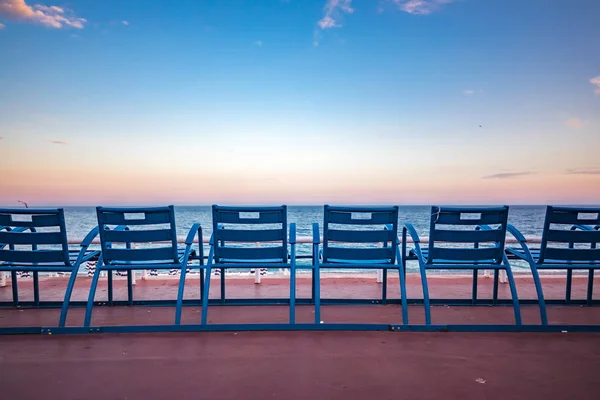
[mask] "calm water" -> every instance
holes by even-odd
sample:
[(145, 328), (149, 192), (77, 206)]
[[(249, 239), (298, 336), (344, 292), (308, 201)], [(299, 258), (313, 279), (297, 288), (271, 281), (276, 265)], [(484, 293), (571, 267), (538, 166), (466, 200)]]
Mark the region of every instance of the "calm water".
[[(510, 206), (509, 222), (517, 227), (527, 236), (541, 236), (545, 210), (545, 206)], [(178, 206), (176, 210), (176, 224), (179, 237), (185, 237), (193, 224), (197, 222), (202, 223), (204, 239), (210, 237), (212, 230), (212, 218), (211, 207)], [(95, 211), (95, 207), (65, 207), (69, 239), (74, 240), (79, 240), (97, 224)], [(312, 222), (318, 222), (322, 230), (323, 206), (288, 206), (288, 222), (297, 224), (297, 236), (312, 236)], [(415, 227), (421, 236), (428, 236), (431, 207), (427, 206), (404, 206), (400, 209), (399, 222), (401, 227), (404, 222), (411, 222)], [(298, 245), (297, 254), (302, 255), (311, 253), (311, 246), (308, 244)], [(527, 267), (522, 263), (513, 263), (514, 269)], [(416, 266), (409, 262), (409, 269), (414, 270)]]
[[(525, 236), (541, 236), (545, 210), (545, 206), (510, 206), (509, 222), (517, 227)], [(211, 207), (179, 206), (176, 208), (176, 221), (178, 236), (185, 236), (194, 223), (202, 223), (204, 237), (210, 237), (212, 230), (212, 218)], [(65, 207), (69, 239), (81, 239), (97, 224), (95, 207)], [(288, 206), (288, 222), (297, 224), (297, 236), (312, 236), (312, 223), (318, 222), (322, 230), (323, 212), (323, 206)], [(399, 226), (406, 222), (411, 222), (415, 227), (421, 236), (428, 236), (431, 207), (427, 206), (400, 206)]]

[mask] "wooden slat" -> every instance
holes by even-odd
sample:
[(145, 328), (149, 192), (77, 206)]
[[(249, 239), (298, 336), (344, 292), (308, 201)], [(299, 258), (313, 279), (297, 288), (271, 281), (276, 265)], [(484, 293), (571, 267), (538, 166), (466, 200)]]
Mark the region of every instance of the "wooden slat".
[(368, 243), (391, 242), (396, 234), (391, 230), (343, 230), (327, 229), (327, 240), (332, 241), (354, 243)]
[(502, 258), (502, 251), (498, 248), (477, 248), (479, 249), (471, 248), (445, 248), (435, 247), (429, 251), (428, 264), (439, 260), (466, 261), (481, 261), (497, 260)]
[[(142, 225), (165, 224), (170, 223), (174, 226), (174, 221), (172, 221), (170, 211), (152, 212), (152, 213), (132, 210), (126, 212), (118, 213), (99, 211), (99, 216), (103, 224), (108, 225), (128, 225), (126, 226)], [(125, 214), (142, 214), (143, 212), (146, 216), (142, 219), (127, 219)]]
[(69, 260), (65, 260), (65, 253), (61, 250), (34, 250), (30, 251), (12, 250), (0, 250), (0, 261), (11, 262), (41, 263), (60, 262), (68, 262)]
[(549, 242), (574, 243), (600, 243), (600, 231), (564, 230), (559, 230), (551, 229), (546, 232), (546, 237)]
[[(257, 212), (259, 218), (244, 218), (240, 217), (240, 212), (224, 211), (218, 211), (215, 213), (216, 217), (216, 222), (222, 223), (241, 224), (246, 224), (250, 225), (255, 224), (265, 224), (282, 223), (284, 220), (284, 211), (271, 211), (267, 212), (263, 211)], [(243, 213), (253, 213), (250, 209), (249, 211), (243, 211)]]
[(578, 249), (546, 248), (541, 254), (544, 260), (554, 260), (577, 261), (596, 261), (600, 262), (600, 249)]
[(324, 249), (324, 263), (331, 259), (363, 261), (370, 260), (389, 260), (393, 259), (395, 249), (390, 247), (386, 248), (350, 248), (328, 247)]
[[(591, 210), (581, 209), (575, 209), (567, 211), (566, 209), (557, 210), (550, 208), (547, 213), (547, 219), (550, 224), (563, 224), (574, 225), (578, 224), (587, 225), (593, 225), (600, 224), (600, 212), (595, 209)], [(596, 214), (596, 218), (591, 218), (587, 219), (579, 218), (579, 214)]]
[(477, 242), (481, 243), (488, 242), (500, 242), (506, 233), (505, 230), (500, 230), (496, 229), (492, 230), (450, 230), (436, 229), (431, 232), (430, 239), (436, 242), (467, 243), (473, 243)]
[(63, 237), (61, 232), (31, 232), (27, 231), (23, 232), (9, 232), (2, 231), (0, 234), (0, 243), (11, 245), (34, 245), (57, 244), (63, 244)]
[[(377, 225), (392, 224), (397, 221), (398, 217), (396, 212), (371, 212), (371, 218), (367, 219), (368, 218), (362, 219), (360, 218), (352, 219), (352, 212), (334, 212), (330, 211), (325, 214), (326, 222), (334, 224), (366, 225)], [(367, 213), (369, 212), (361, 211), (359, 213)]]
[(170, 229), (154, 229), (152, 230), (108, 230), (104, 231), (104, 239), (106, 242), (125, 243), (145, 243), (150, 242), (171, 241), (174, 235)]
[(176, 259), (174, 249), (171, 247), (158, 247), (160, 248), (140, 249), (106, 249), (103, 253), (103, 257), (106, 263), (121, 261), (129, 261), (133, 262), (138, 261), (161, 261), (166, 260), (175, 261)]
[(259, 248), (253, 247), (215, 247), (215, 255), (218, 259), (237, 260), (262, 260), (279, 259), (283, 260), (285, 256), (285, 252), (283, 246), (279, 246), (275, 247), (263, 247)]
[(227, 242), (249, 242), (247, 243), (282, 241), (285, 237), (285, 230), (283, 229), (250, 230), (228, 229), (219, 229), (216, 234), (217, 240), (223, 240)]
[(31, 216), (31, 221), (14, 220), (10, 214), (0, 214), (0, 226), (21, 227), (31, 227), (35, 228), (42, 227), (53, 227), (60, 226), (61, 222), (60, 216), (57, 212), (56, 214), (52, 214), (34, 215)]
[[(488, 212), (484, 210), (478, 211), (456, 212), (449, 212), (442, 209), (438, 216), (436, 211), (432, 211), (432, 217), (436, 224), (457, 225), (478, 225), (499, 224), (506, 223), (508, 211), (498, 212), (496, 211), (492, 212)], [(481, 214), (479, 219), (461, 219), (461, 214)]]

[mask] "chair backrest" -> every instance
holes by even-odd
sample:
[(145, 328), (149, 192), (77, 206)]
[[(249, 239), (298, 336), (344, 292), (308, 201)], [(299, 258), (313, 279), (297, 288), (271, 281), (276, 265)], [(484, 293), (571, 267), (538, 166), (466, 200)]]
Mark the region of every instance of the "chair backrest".
[(597, 245), (600, 241), (600, 231), (592, 229), (588, 230), (572, 229), (574, 225), (585, 225), (591, 227), (600, 223), (600, 208), (585, 208), (548, 206), (547, 207), (538, 263), (543, 263), (549, 260), (560, 263), (585, 262), (583, 263), (600, 262), (600, 250)]
[(0, 233), (0, 263), (10, 263), (27, 265), (35, 263), (38, 268), (46, 264), (63, 264), (70, 267), (68, 243), (63, 209), (0, 209), (0, 226), (5, 227)]
[(113, 208), (97, 207), (97, 214), (101, 244), (103, 264), (139, 263), (151, 262), (177, 263), (179, 260), (177, 248), (177, 238), (175, 220), (174, 207), (170, 205), (165, 207), (143, 208)]
[(287, 206), (267, 207), (232, 207), (213, 205), (212, 209), (214, 248), (214, 258), (216, 263), (226, 262), (230, 263), (241, 262), (273, 262), (288, 263), (287, 234)]
[(395, 264), (398, 239), (398, 207), (337, 207), (324, 205), (323, 236), (323, 262), (351, 263), (356, 262), (390, 264)]
[(503, 263), (505, 241), (509, 210), (509, 206), (495, 207), (441, 207), (435, 206), (431, 208), (428, 264), (443, 263), (471, 264), (480, 263), (497, 265)]

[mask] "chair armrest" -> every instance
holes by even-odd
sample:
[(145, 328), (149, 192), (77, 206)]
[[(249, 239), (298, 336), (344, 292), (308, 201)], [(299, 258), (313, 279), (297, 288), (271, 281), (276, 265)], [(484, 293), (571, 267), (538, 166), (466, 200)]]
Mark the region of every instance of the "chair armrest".
[(198, 239), (200, 244), (202, 243), (202, 230), (201, 225), (200, 223), (196, 223), (194, 224), (193, 224), (185, 240), (185, 244), (188, 245), (192, 245), (193, 243), (194, 238), (198, 235)]
[(517, 228), (510, 224), (507, 224), (507, 232), (508, 232), (514, 236), (516, 240), (520, 242), (522, 244), (527, 242), (527, 240)]
[(296, 243), (296, 223), (290, 223), (289, 239), (289, 243), (295, 245)]
[(312, 224), (313, 234), (313, 239), (312, 244), (320, 244), (319, 223), (314, 223)]
[(599, 227), (593, 228), (591, 226), (576, 224), (578, 225), (573, 225), (570, 230), (576, 230), (578, 229), (586, 231), (590, 231), (598, 228)]
[(90, 244), (91, 246), (92, 242), (99, 233), (99, 228), (100, 227), (96, 226), (87, 234), (83, 240), (80, 245), (83, 248), (87, 248)]
[(416, 230), (412, 224), (410, 223), (405, 223), (403, 228), (403, 232), (407, 232), (410, 234), (411, 238), (413, 241), (413, 243), (420, 243), (420, 239), (418, 234)]

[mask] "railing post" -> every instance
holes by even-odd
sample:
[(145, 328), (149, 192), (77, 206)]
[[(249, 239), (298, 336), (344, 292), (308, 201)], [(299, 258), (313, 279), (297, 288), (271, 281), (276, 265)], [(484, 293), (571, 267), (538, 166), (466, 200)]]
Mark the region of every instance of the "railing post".
[[(378, 269), (377, 271), (377, 275), (376, 282), (379, 283), (383, 283), (383, 271), (382, 269)], [(383, 243), (378, 243), (378, 247), (381, 248), (383, 247)]]
[[(261, 283), (261, 279), (260, 268), (255, 268), (255, 284), (259, 284)], [(256, 247), (260, 248), (261, 246), (261, 244), (260, 243), (256, 243)]]

